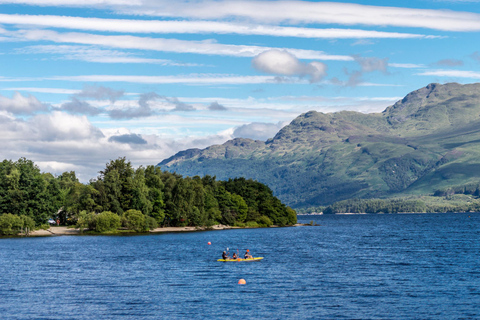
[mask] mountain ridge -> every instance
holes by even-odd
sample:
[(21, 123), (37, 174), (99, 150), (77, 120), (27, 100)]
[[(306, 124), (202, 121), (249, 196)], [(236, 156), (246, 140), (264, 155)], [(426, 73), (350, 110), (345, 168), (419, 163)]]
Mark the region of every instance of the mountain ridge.
[[(457, 83), (439, 84), (433, 83), (412, 92), (380, 113), (365, 114), (352, 111), (325, 113), (310, 111), (300, 115), (276, 134), (273, 138), (263, 141), (239, 138), (205, 148), (184, 150), (158, 164), (164, 169), (186, 175), (215, 175), (219, 180), (242, 176), (255, 179), (270, 186), (276, 195), (292, 207), (317, 206), (354, 197), (363, 198), (384, 197), (408, 193), (432, 193), (435, 189), (454, 183), (458, 184), (464, 181), (480, 180), (480, 152), (480, 120), (480, 83), (462, 85)], [(427, 179), (436, 182), (429, 186)]]

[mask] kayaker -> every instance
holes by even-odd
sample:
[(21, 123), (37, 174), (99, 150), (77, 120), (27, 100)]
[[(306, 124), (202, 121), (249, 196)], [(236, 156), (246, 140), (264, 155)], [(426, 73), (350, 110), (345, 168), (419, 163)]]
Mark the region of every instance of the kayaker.
[(236, 253), (233, 253), (232, 259), (236, 260), (238, 258)]
[(245, 259), (252, 259), (253, 257), (250, 253), (249, 255), (249, 250), (247, 249), (244, 256)]
[(227, 251), (223, 251), (222, 255), (222, 259), (227, 260), (229, 259), (229, 257), (226, 252)]

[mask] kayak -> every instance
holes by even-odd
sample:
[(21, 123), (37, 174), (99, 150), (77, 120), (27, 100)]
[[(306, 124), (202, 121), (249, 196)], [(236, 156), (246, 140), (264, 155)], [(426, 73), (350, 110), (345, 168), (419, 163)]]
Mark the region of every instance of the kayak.
[(258, 261), (263, 259), (263, 257), (253, 257), (255, 258), (241, 259), (243, 258), (233, 259), (229, 259), (227, 260), (223, 259), (219, 259), (216, 261), (225, 262), (243, 262), (254, 261)]

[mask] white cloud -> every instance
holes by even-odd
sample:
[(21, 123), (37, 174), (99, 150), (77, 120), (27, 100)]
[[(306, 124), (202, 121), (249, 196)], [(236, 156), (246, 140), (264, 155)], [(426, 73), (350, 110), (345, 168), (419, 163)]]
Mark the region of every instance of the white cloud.
[(255, 122), (247, 124), (238, 127), (234, 129), (233, 136), (236, 138), (246, 138), (265, 141), (270, 138), (273, 138), (278, 131), (286, 125), (288, 124), (288, 122), (268, 123), (264, 123)]
[(403, 63), (388, 63), (389, 68), (390, 67), (401, 68), (408, 68), (406, 69), (413, 68), (423, 68), (427, 67), (423, 64), (404, 63)]
[(480, 31), (480, 15), (476, 13), (462, 12), (446, 10), (417, 9), (394, 7), (386, 7), (348, 3), (297, 1), (276, 1), (274, 6), (271, 1), (231, 1), (227, 0), (215, 1), (201, 1), (139, 0), (135, 1), (113, 0), (84, 0), (0, 0), (0, 3), (29, 4), (27, 5), (109, 8), (117, 13), (133, 15), (144, 15), (201, 19), (229, 19), (234, 18), (263, 23), (318, 23), (327, 24), (384, 26), (415, 27), (449, 31)]
[(18, 92), (15, 92), (12, 98), (10, 98), (0, 95), (0, 109), (15, 114), (31, 114), (38, 111), (44, 111), (48, 109), (48, 106), (42, 103), (35, 97), (31, 95), (25, 96)]
[(428, 76), (448, 77), (455, 78), (463, 78), (476, 79), (480, 79), (480, 72), (463, 70), (429, 70), (431, 71), (426, 71), (419, 73), (415, 75)]
[(308, 76), (311, 82), (317, 82), (326, 76), (326, 70), (327, 68), (325, 64), (317, 62), (304, 63), (300, 61), (292, 54), (284, 50), (274, 50), (276, 49), (266, 51), (258, 55), (251, 61), (254, 68), (260, 71), (271, 74), (289, 76), (299, 76), (301, 77)]
[(134, 63), (157, 64), (165, 66), (200, 66), (197, 64), (177, 62), (171, 60), (161, 59), (151, 59), (138, 57), (131, 53), (123, 51), (113, 50), (108, 50), (90, 46), (52, 45), (38, 45), (34, 46), (29, 46), (16, 50), (17, 53), (26, 54), (48, 54), (52, 56), (61, 55), (64, 60), (76, 60), (99, 63)]
[[(229, 56), (242, 57), (253, 57), (267, 50), (275, 48), (256, 46), (238, 45), (220, 44), (213, 40), (193, 41), (173, 39), (155, 38), (131, 36), (127, 35), (117, 36), (98, 35), (85, 33), (61, 33), (49, 30), (22, 30), (11, 33), (11, 41), (50, 41), (58, 43), (65, 43), (84, 44), (127, 49), (160, 51), (167, 52), (188, 53)], [(301, 59), (335, 60), (338, 61), (353, 61), (352, 57), (343, 55), (333, 55), (327, 54), (321, 51), (289, 48), (276, 48), (278, 49), (285, 49), (296, 56)]]
[(14, 88), (3, 88), (0, 90), (11, 91), (23, 91), (30, 92), (43, 93), (64, 94), (75, 94), (80, 92), (81, 90), (68, 89), (58, 88), (48, 88), (28, 87), (16, 87)]
[(238, 84), (250, 84), (271, 83), (275, 83), (275, 79), (270, 76), (238, 76), (218, 74), (194, 74), (190, 75), (168, 76), (142, 76), (120, 75), (95, 75), (73, 76), (61, 76), (47, 77), (44, 79), (51, 80), (84, 82), (119, 82), (142, 83), (165, 84), (189, 84), (204, 85), (219, 84), (223, 85)]
[(309, 38), (336, 39), (392, 38), (404, 39), (434, 37), (421, 34), (376, 31), (353, 29), (337, 29), (333, 28), (325, 29), (273, 26), (245, 23), (241, 24), (239, 23), (208, 21), (171, 21), (147, 20), (108, 19), (65, 16), (17, 15), (0, 14), (0, 24), (29, 25), (45, 27), (95, 31), (121, 32), (124, 33), (159, 33), (164, 34), (168, 33), (197, 34), (211, 33), (222, 34), (260, 35), (273, 36)]
[(50, 114), (41, 114), (34, 117), (29, 121), (36, 133), (36, 138), (39, 140), (46, 140), (48, 141), (90, 139), (93, 137), (101, 138), (103, 135), (100, 130), (91, 125), (86, 116), (76, 116), (61, 112), (57, 111)]

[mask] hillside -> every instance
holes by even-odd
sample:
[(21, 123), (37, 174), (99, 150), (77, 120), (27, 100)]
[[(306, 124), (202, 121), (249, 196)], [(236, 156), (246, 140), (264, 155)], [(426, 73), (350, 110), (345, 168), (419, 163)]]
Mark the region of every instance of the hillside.
[(266, 142), (247, 139), (236, 139), (201, 150), (193, 149), (181, 152), (159, 164), (163, 170), (175, 171), (183, 175), (214, 175), (219, 179), (243, 176), (268, 184), (276, 196), (289, 205), (296, 208), (323, 205), (346, 199), (359, 198), (387, 197), (410, 194), (433, 194), (435, 190), (470, 183), (480, 182), (480, 84), (461, 85), (456, 83), (442, 84), (432, 84), (410, 93), (403, 99), (385, 109), (382, 113), (368, 114), (347, 111), (325, 114), (313, 111), (300, 115)]

